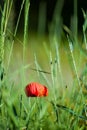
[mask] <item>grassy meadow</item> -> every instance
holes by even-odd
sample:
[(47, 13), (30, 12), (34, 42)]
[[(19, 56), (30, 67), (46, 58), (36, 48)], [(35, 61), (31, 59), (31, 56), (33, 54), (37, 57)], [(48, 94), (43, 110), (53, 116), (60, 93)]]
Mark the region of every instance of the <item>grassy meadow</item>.
[[(82, 11), (84, 19), (84, 24), (82, 25), (83, 31), (82, 29), (82, 34), (78, 36), (77, 21), (76, 22), (72, 19), (72, 23), (74, 21), (74, 25), (71, 30), (63, 24), (57, 35), (56, 26), (60, 27), (60, 22), (54, 26), (52, 25), (54, 32), (53, 34), (50, 28), (48, 36), (42, 36), (35, 34), (30, 35), (28, 31), (28, 17), (29, 13), (30, 1), (28, 0), (23, 0), (21, 5), (20, 10), (14, 32), (11, 31), (8, 25), (13, 4), (13, 0), (8, 0), (4, 2), (3, 10), (0, 5), (0, 10), (2, 15), (1, 19), (0, 34), (0, 130), (47, 130), (45, 129), (52, 130), (86, 130), (87, 128), (87, 80), (86, 82), (87, 76), (87, 44), (86, 40), (87, 18), (87, 14), (83, 9)], [(49, 93), (47, 97), (27, 97), (24, 90), (26, 85), (31, 82), (38, 82), (46, 86), (47, 86)], [(19, 26), (20, 17), (22, 12), (23, 6), (25, 10), (24, 25), (24, 34), (17, 34), (17, 30)], [(78, 4), (74, 0), (74, 15), (77, 20), (78, 18), (76, 5)], [(61, 18), (61, 12), (61, 8), (59, 8), (58, 16)], [(56, 19), (56, 11), (54, 11), (54, 19)], [(60, 5), (63, 2), (60, 0)], [(64, 28), (64, 30), (61, 29)], [(75, 31), (75, 33), (72, 32)]]

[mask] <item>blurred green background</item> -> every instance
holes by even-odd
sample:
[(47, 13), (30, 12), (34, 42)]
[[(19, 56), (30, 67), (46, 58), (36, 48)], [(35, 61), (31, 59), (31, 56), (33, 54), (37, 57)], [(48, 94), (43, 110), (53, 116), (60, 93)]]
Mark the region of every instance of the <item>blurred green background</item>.
[[(57, 20), (59, 19), (61, 24), (64, 24), (70, 28), (72, 28), (73, 24), (74, 24), (72, 19), (74, 18), (74, 20), (76, 19), (74, 15), (75, 15), (76, 12), (78, 17), (78, 28), (80, 33), (82, 31), (82, 27), (84, 20), (82, 12), (81, 8), (82, 10), (82, 7), (85, 12), (87, 8), (87, 1), (85, 0), (81, 1), (83, 0), (50, 0), (52, 1), (48, 0), (32, 0), (30, 1), (29, 18), (29, 32), (33, 33), (44, 34), (49, 34), (50, 27), (51, 25), (52, 31), (54, 27), (56, 27), (59, 29), (60, 26), (58, 24), (59, 21)], [(20, 9), (20, 6), (22, 1), (19, 1), (15, 0), (14, 4), (15, 20), (16, 22), (18, 14), (18, 13)], [(23, 29), (24, 21), (24, 9), (21, 15), (21, 18), (20, 23), (19, 30), (21, 33), (21, 29)], [(52, 26), (54, 26), (53, 28), (52, 29)]]
[[(29, 130), (43, 130), (48, 126), (49, 130), (54, 130), (58, 129), (65, 130), (77, 130), (81, 130), (86, 129), (86, 119), (87, 115), (86, 111), (87, 101), (87, 48), (87, 11), (86, 13), (87, 0), (39, 0), (5, 0), (7, 1), (2, 0), (0, 3), (0, 21), (1, 25), (0, 28), (0, 79), (2, 75), (4, 78), (0, 80), (0, 128), (2, 125), (2, 129), (19, 130)], [(24, 91), (26, 85), (31, 82), (36, 82), (46, 85), (49, 90), (49, 95), (45, 98), (27, 98)], [(60, 105), (64, 105), (64, 107)], [(57, 102), (59, 105), (58, 107)], [(63, 109), (64, 111), (60, 110)]]
[[(47, 0), (31, 0), (30, 3), (28, 18), (27, 39), (27, 41), (25, 49), (25, 64), (31, 64), (31, 66), (35, 67), (35, 58), (34, 56), (35, 54), (40, 65), (43, 69), (44, 70), (50, 71), (50, 57), (49, 52), (51, 51), (53, 59), (54, 60), (56, 56), (55, 47), (55, 38), (58, 45), (60, 57), (60, 61), (62, 73), (64, 80), (65, 83), (71, 85), (73, 74), (72, 70), (68, 62), (69, 59), (71, 63), (72, 59), (68, 58), (69, 54), (69, 48), (66, 37), (69, 32), (71, 39), (79, 39), (79, 40), (82, 46), (83, 44), (83, 34), (82, 36), (83, 30), (84, 18), (82, 10), (86, 11), (87, 0), (80, 1), (82, 0), (51, 0), (53, 1)], [(10, 71), (15, 71), (15, 69), (19, 69), (22, 64), (23, 56), (23, 46), (24, 32), (25, 20), (24, 22), (26, 12), (25, 11), (25, 3), (22, 8), (22, 12), (21, 13), (16, 35), (14, 38), (12, 34), (7, 31), (6, 35), (5, 52), (5, 64), (7, 68), (8, 64), (10, 65), (9, 67)], [(14, 0), (9, 19), (7, 28), (8, 28), (13, 34), (17, 23), (19, 14), (21, 7), (23, 1)], [(10, 59), (10, 62), (8, 61), (12, 44), (9, 42), (13, 41), (14, 39), (14, 45)], [(82, 54), (81, 59), (83, 58), (83, 62), (81, 62), (80, 68), (84, 67), (85, 65), (85, 60), (86, 58)], [(78, 54), (78, 49), (74, 49), (75, 53), (75, 57), (78, 58), (79, 52)], [(3, 3), (1, 5), (3, 9), (3, 5), (4, 1), (0, 1)], [(79, 76), (81, 72), (81, 69), (79, 69)], [(73, 48), (74, 46), (75, 42), (73, 42)], [(68, 73), (67, 74), (66, 67), (68, 71)], [(29, 79), (30, 77), (25, 76)], [(29, 73), (34, 73), (33, 71)], [(77, 65), (79, 64), (78, 62)]]

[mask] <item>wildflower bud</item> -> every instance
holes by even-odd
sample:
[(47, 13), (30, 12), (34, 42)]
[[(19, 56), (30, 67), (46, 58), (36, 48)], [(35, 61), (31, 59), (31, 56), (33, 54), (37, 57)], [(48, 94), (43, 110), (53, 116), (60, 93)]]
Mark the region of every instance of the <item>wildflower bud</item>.
[(48, 94), (48, 88), (45, 86), (41, 84), (36, 82), (33, 82), (29, 84), (25, 87), (25, 92), (27, 97), (38, 97), (47, 96)]

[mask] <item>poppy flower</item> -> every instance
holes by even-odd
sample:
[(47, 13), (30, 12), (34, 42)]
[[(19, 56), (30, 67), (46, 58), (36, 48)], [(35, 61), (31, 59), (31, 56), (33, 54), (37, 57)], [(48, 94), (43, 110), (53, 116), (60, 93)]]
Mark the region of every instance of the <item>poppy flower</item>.
[(25, 92), (27, 97), (38, 97), (47, 96), (48, 94), (48, 88), (45, 86), (41, 84), (36, 82), (31, 82), (33, 83), (29, 83), (25, 88)]

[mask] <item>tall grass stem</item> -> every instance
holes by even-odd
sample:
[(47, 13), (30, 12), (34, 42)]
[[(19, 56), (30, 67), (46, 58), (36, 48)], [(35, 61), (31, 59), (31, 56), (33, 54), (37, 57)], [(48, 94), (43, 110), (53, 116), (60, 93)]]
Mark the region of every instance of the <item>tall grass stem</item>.
[(68, 38), (69, 46), (71, 54), (73, 64), (75, 71), (75, 72), (79, 86), (80, 86), (80, 82), (77, 70), (76, 64), (73, 53), (73, 47), (72, 43), (67, 35)]
[[(13, 36), (15, 37), (16, 36), (19, 23), (20, 18), (24, 4), (25, 0), (23, 0), (21, 6), (18, 18), (15, 29)], [(14, 43), (14, 39), (13, 39), (11, 47), (9, 56), (8, 61), (8, 65), (7, 70), (9, 67), (10, 63), (12, 54)]]
[(26, 0), (25, 3), (25, 11), (24, 24), (24, 35), (23, 48), (23, 61), (24, 63), (25, 55), (25, 47), (27, 42), (28, 34), (28, 22), (29, 10), (30, 4), (30, 0)]

